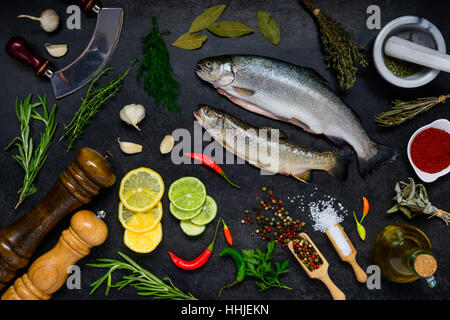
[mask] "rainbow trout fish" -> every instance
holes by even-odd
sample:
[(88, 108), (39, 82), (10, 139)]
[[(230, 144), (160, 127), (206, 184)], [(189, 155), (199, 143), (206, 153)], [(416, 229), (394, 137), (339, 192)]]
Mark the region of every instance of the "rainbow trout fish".
[(322, 170), (342, 180), (347, 176), (347, 165), (349, 158), (348, 151), (318, 151), (289, 142), (286, 138), (279, 130), (269, 127), (259, 128), (251, 125), (239, 119), (224, 111), (205, 105), (199, 105), (197, 109), (193, 112), (194, 116), (201, 126), (219, 143), (229, 151), (253, 165), (261, 169), (285, 175), (290, 175), (303, 182), (309, 182), (311, 170)]
[(325, 79), (312, 69), (295, 65), (268, 57), (249, 55), (224, 55), (202, 59), (197, 65), (196, 74), (203, 80), (213, 85), (219, 93), (225, 96), (234, 103), (252, 112), (274, 119), (291, 123), (302, 128), (309, 133), (325, 135), (338, 146), (350, 145), (357, 154), (359, 171), (362, 176), (368, 175), (379, 165), (395, 160), (397, 152), (391, 148), (374, 142), (365, 131), (357, 114), (339, 97), (332, 90), (327, 84)]

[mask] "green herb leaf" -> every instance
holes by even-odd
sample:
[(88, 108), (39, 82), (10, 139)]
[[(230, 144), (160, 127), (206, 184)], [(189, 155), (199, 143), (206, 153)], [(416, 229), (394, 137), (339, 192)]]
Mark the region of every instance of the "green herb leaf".
[[(15, 208), (16, 208), (28, 197), (35, 193), (37, 189), (34, 185), (35, 178), (47, 159), (47, 153), (57, 126), (55, 119), (56, 105), (54, 104), (49, 114), (47, 107), (46, 94), (44, 97), (38, 96), (39, 102), (31, 104), (31, 94), (29, 94), (25, 100), (16, 99), (16, 114), (20, 123), (20, 137), (15, 137), (5, 149), (6, 150), (10, 148), (14, 145), (18, 149), (18, 153), (12, 157), (20, 164), (24, 171), (23, 186), (18, 190), (19, 200)], [(30, 119), (40, 120), (44, 125), (44, 129), (40, 134), (40, 139), (39, 143), (35, 148), (30, 132), (31, 126)], [(37, 111), (37, 107), (42, 107), (42, 115)]]
[(221, 4), (223, 5), (218, 5), (211, 7), (206, 10), (193, 21), (189, 30), (189, 33), (194, 33), (200, 31), (204, 29), (217, 20), (226, 8), (229, 5), (225, 4)]
[(240, 37), (253, 32), (253, 29), (244, 24), (234, 21), (220, 21), (209, 25), (206, 29), (216, 35), (222, 37)]
[(188, 33), (181, 35), (178, 39), (173, 42), (172, 45), (173, 46), (179, 47), (188, 50), (194, 50), (200, 48), (203, 44), (206, 41), (207, 37), (206, 35), (200, 35), (196, 33)]
[(269, 41), (274, 45), (278, 45), (280, 41), (280, 30), (278, 25), (271, 15), (266, 12), (262, 11), (258, 11), (257, 16), (258, 26), (262, 35)]

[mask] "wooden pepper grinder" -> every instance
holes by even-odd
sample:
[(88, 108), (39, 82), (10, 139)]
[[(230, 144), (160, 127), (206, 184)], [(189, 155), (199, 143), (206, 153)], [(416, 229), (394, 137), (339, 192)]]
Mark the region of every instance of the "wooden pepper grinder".
[(33, 262), (28, 271), (22, 277), (17, 279), (12, 286), (9, 287), (1, 297), (2, 300), (46, 300), (50, 299), (52, 294), (61, 288), (64, 284), (68, 276), (67, 270), (79, 260), (89, 254), (91, 248), (102, 244), (107, 239), (108, 231), (106, 224), (92, 212), (87, 210), (82, 210), (73, 215), (70, 227), (63, 231), (59, 240), (55, 247)]
[(75, 161), (68, 168), (60, 174), (54, 185), (41, 202), (25, 215), (12, 224), (0, 230), (0, 290), (15, 277), (16, 271), (27, 266), (35, 250), (40, 242), (55, 225), (65, 216), (81, 206), (90, 202), (92, 197), (98, 194), (101, 188), (109, 187), (115, 183), (115, 177), (111, 165), (108, 160), (111, 155), (103, 156), (95, 150), (88, 148), (83, 148), (78, 151)]

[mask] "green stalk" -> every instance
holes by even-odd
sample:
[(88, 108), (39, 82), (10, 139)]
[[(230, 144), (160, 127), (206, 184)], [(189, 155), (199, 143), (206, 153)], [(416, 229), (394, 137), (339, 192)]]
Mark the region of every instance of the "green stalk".
[[(51, 144), (51, 141), (56, 129), (57, 125), (55, 121), (56, 104), (54, 104), (49, 115), (46, 103), (46, 94), (42, 97), (38, 96), (39, 102), (32, 104), (30, 103), (32, 95), (30, 93), (25, 100), (16, 99), (16, 114), (20, 123), (20, 137), (15, 137), (5, 149), (6, 151), (14, 145), (18, 148), (18, 153), (12, 157), (20, 164), (24, 171), (23, 186), (18, 190), (19, 199), (15, 207), (16, 210), (22, 202), (37, 191), (34, 182), (39, 171), (44, 164), (47, 158), (47, 152)], [(33, 138), (30, 135), (30, 124), (32, 118), (41, 121), (44, 125), (44, 129), (40, 134), (40, 142), (34, 150)], [(37, 111), (37, 107), (42, 107), (42, 114)]]
[[(106, 285), (105, 296), (109, 294), (111, 288), (117, 288), (118, 291), (127, 286), (131, 286), (137, 289), (137, 294), (144, 296), (152, 296), (156, 299), (187, 300), (197, 300), (192, 294), (183, 292), (173, 284), (170, 278), (166, 277), (162, 280), (147, 270), (138, 265), (135, 261), (120, 251), (118, 253), (125, 261), (103, 258), (97, 259), (100, 263), (87, 264), (87, 266), (98, 268), (105, 268), (109, 269), (104, 275), (92, 283), (90, 294), (94, 293), (106, 280)], [(117, 270), (126, 270), (131, 272), (131, 274), (122, 276), (122, 280), (114, 284), (112, 282), (112, 273)]]

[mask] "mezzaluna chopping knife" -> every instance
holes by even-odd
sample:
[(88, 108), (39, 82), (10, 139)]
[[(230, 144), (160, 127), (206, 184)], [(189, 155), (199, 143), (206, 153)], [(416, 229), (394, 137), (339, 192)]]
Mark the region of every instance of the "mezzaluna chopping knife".
[(18, 37), (11, 38), (6, 46), (6, 50), (10, 56), (31, 66), (34, 70), (37, 76), (43, 76), (49, 78), (52, 84), (53, 90), (56, 97), (58, 99), (70, 94), (79, 89), (92, 80), (104, 67), (113, 53), (115, 49), (119, 39), (123, 23), (123, 8), (101, 8), (99, 4), (94, 0), (76, 0), (77, 4), (85, 11), (97, 14), (97, 21), (94, 33), (88, 45), (81, 55), (70, 64), (60, 70), (56, 71), (51, 71), (49, 60), (44, 59), (37, 56), (33, 53), (30, 46), (25, 39)]

